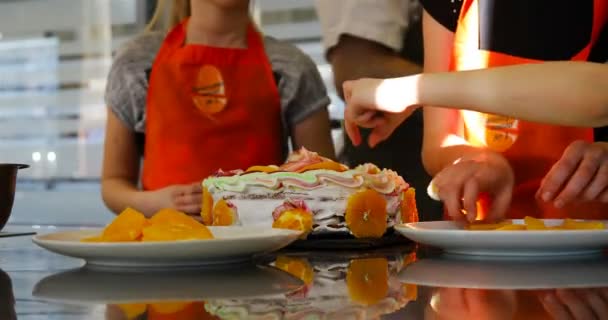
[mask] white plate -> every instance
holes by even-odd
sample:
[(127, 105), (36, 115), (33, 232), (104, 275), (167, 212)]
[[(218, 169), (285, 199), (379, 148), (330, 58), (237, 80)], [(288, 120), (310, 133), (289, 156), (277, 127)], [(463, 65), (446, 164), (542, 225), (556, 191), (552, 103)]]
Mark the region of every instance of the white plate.
[(249, 266), (209, 270), (181, 270), (169, 272), (107, 272), (84, 268), (73, 270), (52, 275), (41, 280), (34, 286), (33, 295), (46, 300), (80, 304), (101, 304), (138, 303), (156, 301), (201, 301), (211, 299), (249, 298), (284, 294), (297, 290), (304, 285), (302, 281), (285, 272), (271, 267)]
[[(396, 226), (396, 230), (406, 237), (421, 244), (437, 247), (453, 254), (476, 255), (511, 256), (547, 256), (600, 253), (603, 248), (608, 247), (608, 229), (602, 230), (567, 230), (545, 231), (483, 231), (465, 230), (455, 222), (449, 221), (434, 221), (432, 222), (424, 222), (412, 223)], [(553, 226), (561, 224), (563, 220), (553, 219), (543, 220), (547, 226)], [(515, 223), (523, 225), (523, 220), (511, 220)]]
[(537, 260), (523, 259), (515, 260), (503, 259), (497, 260), (460, 259), (441, 257), (423, 258), (407, 266), (399, 275), (399, 280), (405, 283), (442, 288), (495, 289), (559, 289), (608, 287), (608, 259), (604, 258), (566, 259), (553, 259)]
[(87, 264), (92, 265), (112, 267), (181, 267), (226, 264), (249, 261), (255, 255), (274, 251), (286, 246), (300, 237), (299, 231), (261, 227), (209, 227), (216, 239), (206, 240), (193, 240), (162, 242), (142, 242), (104, 243), (82, 242), (82, 239), (100, 234), (101, 230), (71, 231), (34, 236), (33, 241), (40, 246), (56, 253), (86, 260)]

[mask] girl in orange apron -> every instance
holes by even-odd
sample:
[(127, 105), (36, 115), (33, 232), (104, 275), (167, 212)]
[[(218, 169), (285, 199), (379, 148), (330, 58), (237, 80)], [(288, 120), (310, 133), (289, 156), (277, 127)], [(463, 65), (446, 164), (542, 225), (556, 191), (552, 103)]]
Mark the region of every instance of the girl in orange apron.
[[(141, 177), (142, 191), (129, 184), (138, 180), (130, 163), (122, 165), (121, 160), (131, 161), (137, 155), (116, 155), (118, 149), (124, 152), (132, 152), (132, 142), (119, 141), (133, 133), (115, 135), (117, 131), (124, 132), (116, 118), (120, 110), (108, 114), (113, 117), (108, 123), (104, 167), (104, 171), (111, 172), (102, 174), (102, 193), (107, 204), (114, 212), (119, 212), (129, 205), (149, 215), (163, 208), (170, 207), (192, 214), (200, 213), (201, 181), (219, 170), (227, 171), (246, 168), (255, 165), (280, 165), (284, 159), (285, 147), (283, 123), (296, 127), (304, 120), (285, 119), (275, 77), (262, 37), (249, 17), (249, 0), (170, 0), (174, 9), (172, 20), (180, 21), (169, 31), (154, 58), (149, 77), (145, 107), (145, 139)], [(302, 138), (299, 143), (314, 150), (318, 147), (333, 151), (329, 129), (329, 120), (325, 108), (329, 102), (322, 85), (314, 64), (302, 59), (303, 53), (279, 45), (275, 39), (273, 55), (299, 55), (289, 71), (302, 78), (302, 83), (288, 83), (299, 90), (305, 84), (304, 94), (316, 97), (314, 108), (301, 101), (297, 110), (289, 109), (292, 114), (308, 107), (309, 115), (298, 115), (306, 119), (306, 127), (321, 133), (326, 132), (318, 124), (327, 123), (327, 145), (316, 144)], [(124, 72), (120, 67), (112, 70), (123, 73), (117, 80), (124, 82), (139, 80), (132, 77), (125, 79)], [(140, 43), (139, 50), (128, 59), (135, 59), (144, 54)], [(293, 92), (296, 98), (303, 100), (301, 92)], [(106, 162), (123, 167), (114, 170)], [(295, 129), (290, 127), (293, 140)], [(109, 82), (110, 89), (115, 84)]]

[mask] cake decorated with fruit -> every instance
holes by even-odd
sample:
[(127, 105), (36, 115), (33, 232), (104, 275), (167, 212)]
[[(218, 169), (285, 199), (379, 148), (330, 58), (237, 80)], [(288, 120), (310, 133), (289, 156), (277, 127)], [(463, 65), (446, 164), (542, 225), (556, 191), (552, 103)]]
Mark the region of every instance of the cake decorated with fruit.
[(299, 230), (303, 232), (303, 238), (313, 235), (351, 235), (357, 238), (380, 238), (397, 224), (418, 221), (415, 197), (415, 190), (411, 187), (395, 171), (379, 168), (372, 164), (366, 164), (351, 168), (304, 149), (290, 154), (286, 162), (280, 166), (254, 166), (245, 170), (221, 171), (203, 181), (202, 220), (207, 225), (225, 226), (229, 225), (262, 226)]
[(222, 319), (354, 319), (378, 319), (384, 315), (393, 313), (405, 307), (409, 302), (417, 300), (418, 290), (416, 285), (405, 283), (398, 279), (398, 275), (402, 269), (415, 260), (415, 254), (326, 259), (308, 255), (289, 254), (276, 257), (273, 263), (275, 267), (291, 274), (301, 280), (305, 284), (299, 289), (285, 295), (267, 296), (248, 299), (222, 299), (207, 301), (205, 305), (207, 312)]

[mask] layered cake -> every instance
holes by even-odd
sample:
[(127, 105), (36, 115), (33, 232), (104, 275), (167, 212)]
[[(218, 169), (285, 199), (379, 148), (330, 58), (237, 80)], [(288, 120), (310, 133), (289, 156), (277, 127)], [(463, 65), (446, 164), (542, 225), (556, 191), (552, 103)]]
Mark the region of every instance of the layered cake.
[(415, 199), (415, 191), (396, 172), (386, 169), (380, 169), (372, 164), (361, 165), (352, 169), (334, 161), (320, 156), (316, 153), (302, 149), (291, 154), (284, 165), (278, 166), (255, 166), (247, 169), (227, 172), (221, 171), (203, 181), (203, 199), (201, 216), (206, 225), (258, 225), (294, 229), (303, 231), (303, 236), (327, 234), (350, 234), (357, 238), (380, 238), (396, 224), (417, 221), (418, 217)]
[(382, 316), (398, 311), (417, 298), (417, 286), (401, 282), (398, 278), (399, 272), (408, 264), (416, 260), (413, 254), (406, 255), (378, 256), (331, 259), (315, 257), (318, 253), (309, 256), (285, 255), (275, 258), (274, 266), (301, 279), (306, 285), (300, 289), (286, 295), (268, 296), (251, 299), (223, 299), (207, 301), (205, 305), (207, 312), (221, 319), (366, 319), (378, 319)]

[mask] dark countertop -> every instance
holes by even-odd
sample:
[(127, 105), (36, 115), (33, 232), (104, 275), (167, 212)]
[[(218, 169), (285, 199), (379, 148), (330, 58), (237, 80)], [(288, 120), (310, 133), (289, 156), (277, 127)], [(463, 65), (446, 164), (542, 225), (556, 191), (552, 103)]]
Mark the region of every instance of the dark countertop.
[[(435, 250), (417, 249), (411, 245), (363, 251), (300, 251), (288, 250), (256, 259), (256, 263), (210, 269), (183, 269), (156, 271), (128, 270), (102, 270), (85, 267), (83, 261), (51, 253), (32, 244), (31, 236), (0, 237), (0, 319), (62, 319), (216, 319), (211, 314), (220, 315), (222, 319), (572, 319), (608, 319), (608, 260), (602, 256), (555, 260), (486, 260), (443, 256)], [(4, 231), (30, 231), (28, 227), (7, 226)], [(39, 233), (53, 232), (57, 229), (38, 228)]]

